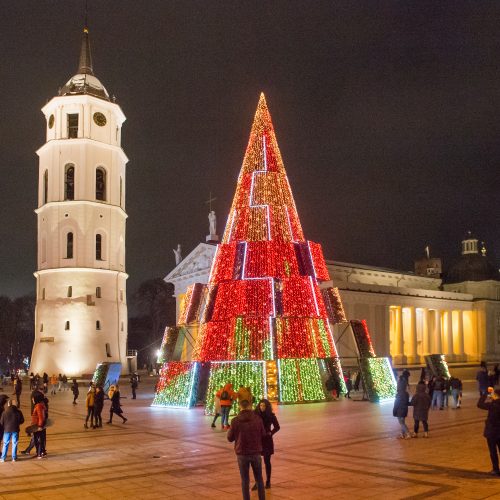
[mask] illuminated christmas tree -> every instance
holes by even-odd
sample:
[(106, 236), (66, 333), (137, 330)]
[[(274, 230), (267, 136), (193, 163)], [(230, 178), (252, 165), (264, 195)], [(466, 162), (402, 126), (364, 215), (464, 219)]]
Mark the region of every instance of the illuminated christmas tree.
[(275, 135), (265, 96), (261, 94), (223, 238), (218, 248), (212, 265), (200, 330), (193, 354), (194, 363), (174, 364), (165, 367), (160, 386), (168, 388), (169, 400), (174, 393), (186, 396), (186, 406), (192, 404), (198, 377), (193, 372), (196, 364), (211, 362), (207, 394), (207, 410), (212, 408), (214, 390), (231, 381), (237, 389), (239, 385), (250, 386), (257, 399), (264, 397), (282, 402), (317, 401), (325, 399), (324, 380), (332, 374), (344, 383), (325, 303), (328, 294), (321, 293), (318, 282), (330, 280), (320, 245), (305, 239)]

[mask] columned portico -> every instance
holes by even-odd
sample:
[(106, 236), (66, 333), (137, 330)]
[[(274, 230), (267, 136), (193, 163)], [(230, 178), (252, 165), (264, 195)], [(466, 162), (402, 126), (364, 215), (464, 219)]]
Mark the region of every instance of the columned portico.
[(419, 357), (417, 351), (417, 321), (416, 308), (412, 306), (408, 308), (409, 316), (409, 337), (407, 361), (410, 364), (419, 363)]

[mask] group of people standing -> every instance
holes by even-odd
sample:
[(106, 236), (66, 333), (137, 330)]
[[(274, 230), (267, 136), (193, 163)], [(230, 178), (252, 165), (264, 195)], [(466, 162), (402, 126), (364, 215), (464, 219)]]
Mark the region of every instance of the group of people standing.
[[(5, 394), (0, 397), (0, 435), (3, 441), (0, 462), (5, 462), (10, 443), (12, 443), (12, 461), (15, 462), (18, 458), (18, 446), (20, 427), (25, 421), (22, 411), (20, 410), (17, 397), (9, 399)], [(32, 448), (36, 448), (36, 458), (41, 459), (47, 457), (46, 446), (46, 427), (48, 423), (48, 400), (45, 395), (42, 388), (36, 388), (32, 391), (31, 398), (31, 425), (26, 428), (27, 434), (31, 436), (30, 445), (20, 453), (29, 455)]]
[(42, 386), (45, 394), (48, 392), (49, 384), (50, 386), (50, 391), (51, 395), (55, 395), (59, 392), (68, 390), (68, 379), (66, 375), (59, 373), (58, 375), (54, 374), (50, 377), (45, 371), (41, 377), (38, 373), (34, 375), (32, 371), (29, 376), (30, 386), (30, 390), (33, 390)]
[[(90, 428), (96, 429), (102, 427), (102, 413), (104, 405), (105, 394), (102, 386), (98, 385), (96, 386), (92, 381), (87, 393), (85, 402), (87, 413), (84, 428), (88, 429), (90, 420)], [(111, 401), (110, 414), (107, 424), (112, 424), (113, 415), (117, 414), (122, 420), (124, 424), (128, 419), (123, 416), (123, 412), (120, 401), (121, 397), (118, 385), (111, 385), (108, 393), (108, 397)]]
[[(462, 392), (462, 381), (454, 376), (447, 379), (441, 376), (437, 377), (433, 377), (426, 383), (424, 372), (416, 387), (415, 393), (410, 399), (409, 388), (409, 382), (410, 372), (404, 369), (397, 381), (397, 392), (393, 409), (393, 416), (397, 418), (400, 426), (400, 433), (397, 438), (404, 439), (417, 438), (421, 422), (423, 427), (424, 432), (423, 436), (427, 438), (429, 434), (428, 418), (430, 408), (442, 410), (448, 406), (449, 394), (453, 397), (454, 405), (451, 409), (459, 409), (461, 404)], [(413, 419), (414, 421), (413, 432), (410, 432), (405, 420), (408, 415), (410, 405), (413, 409)]]

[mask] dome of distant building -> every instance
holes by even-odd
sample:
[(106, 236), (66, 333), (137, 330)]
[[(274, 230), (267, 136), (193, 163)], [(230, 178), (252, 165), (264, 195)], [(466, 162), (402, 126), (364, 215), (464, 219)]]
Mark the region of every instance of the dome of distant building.
[(483, 242), (481, 252), (478, 249), (478, 240), (472, 236), (470, 232), (462, 242), (462, 254), (450, 267), (447, 272), (443, 281), (446, 284), (459, 283), (467, 281), (478, 281), (495, 280), (500, 281), (500, 273), (488, 259), (486, 255), (486, 250)]

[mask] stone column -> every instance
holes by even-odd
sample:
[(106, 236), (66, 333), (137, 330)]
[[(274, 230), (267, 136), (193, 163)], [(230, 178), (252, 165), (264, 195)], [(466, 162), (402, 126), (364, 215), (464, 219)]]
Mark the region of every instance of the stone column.
[(433, 343), (435, 350), (434, 354), (438, 354), (442, 353), (441, 327), (441, 311), (437, 309), (434, 312), (434, 343)]
[(453, 346), (453, 326), (452, 311), (448, 310), (446, 313), (446, 338), (447, 342), (446, 349), (446, 354), (449, 360), (453, 360), (454, 353)]
[(427, 308), (423, 308), (422, 311), (422, 353), (424, 356), (431, 353), (431, 334), (429, 326), (429, 311)]
[(457, 349), (457, 354), (460, 361), (465, 361), (464, 335), (463, 322), (463, 310), (458, 310), (457, 326), (458, 330), (457, 335), (458, 342)]
[(419, 357), (417, 351), (417, 329), (416, 308), (412, 306), (409, 308), (410, 312), (410, 321), (409, 342), (408, 351), (407, 349), (408, 361), (410, 363), (418, 363)]
[(396, 322), (397, 344), (397, 363), (405, 363), (405, 358), (404, 334), (403, 325), (403, 316), (402, 307), (398, 307), (396, 310)]

